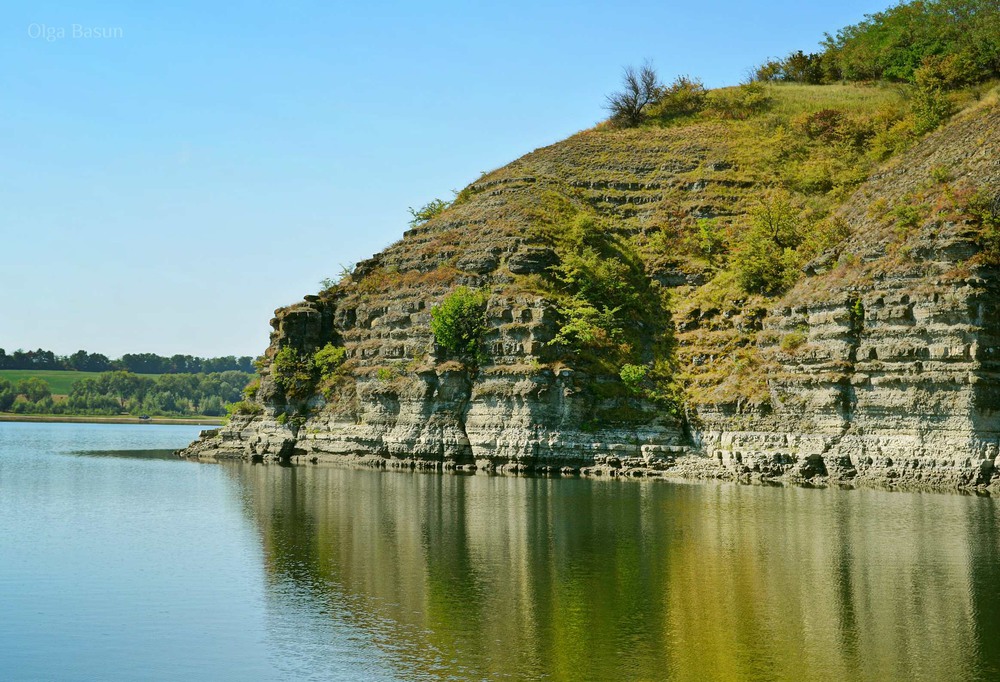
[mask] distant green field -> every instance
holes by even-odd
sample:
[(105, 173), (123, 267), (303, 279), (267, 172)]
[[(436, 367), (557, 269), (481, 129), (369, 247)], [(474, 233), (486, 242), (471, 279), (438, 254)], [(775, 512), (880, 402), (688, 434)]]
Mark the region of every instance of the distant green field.
[[(100, 373), (92, 372), (85, 372), (66, 370), (0, 370), (0, 377), (14, 382), (33, 377), (41, 378), (48, 383), (51, 391), (54, 395), (67, 395), (72, 385), (81, 379), (98, 377)], [(141, 376), (153, 378), (161, 375), (146, 374)]]

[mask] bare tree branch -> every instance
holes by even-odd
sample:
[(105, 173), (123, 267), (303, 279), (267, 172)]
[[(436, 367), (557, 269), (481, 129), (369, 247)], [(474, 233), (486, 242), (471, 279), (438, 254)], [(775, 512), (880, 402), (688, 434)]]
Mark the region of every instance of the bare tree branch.
[(658, 100), (662, 93), (662, 87), (658, 82), (656, 73), (651, 64), (647, 61), (638, 69), (632, 66), (624, 67), (622, 80), (623, 90), (607, 96), (607, 107), (611, 113), (611, 119), (614, 124), (621, 127), (634, 127), (640, 124), (643, 118), (643, 109)]

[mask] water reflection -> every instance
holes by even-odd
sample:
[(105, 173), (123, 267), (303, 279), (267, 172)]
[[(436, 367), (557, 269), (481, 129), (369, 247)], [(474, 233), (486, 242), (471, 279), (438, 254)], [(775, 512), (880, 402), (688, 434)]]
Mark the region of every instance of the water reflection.
[(344, 647), (345, 638), (373, 643), (401, 678), (428, 677), (717, 680), (730, 679), (996, 679), (1000, 672), (1000, 655), (995, 651), (1000, 617), (997, 511), (992, 499), (953, 495), (648, 482), (415, 474), (326, 467), (280, 467), (233, 464), (226, 467), (242, 489), (246, 511), (260, 530), (270, 584), (270, 613), (285, 644), (327, 666), (332, 647)]

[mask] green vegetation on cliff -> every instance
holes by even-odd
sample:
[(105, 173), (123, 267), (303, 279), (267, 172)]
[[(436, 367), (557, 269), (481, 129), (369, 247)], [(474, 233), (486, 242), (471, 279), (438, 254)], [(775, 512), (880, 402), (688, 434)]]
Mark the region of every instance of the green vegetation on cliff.
[(453, 291), (438, 305), (432, 308), (430, 326), (436, 342), (448, 355), (476, 359), (482, 354), (482, 340), (486, 329), (485, 310), (488, 298), (485, 292), (472, 290), (466, 287), (459, 287)]
[[(289, 346), (285, 346), (277, 351), (270, 363), (271, 374), (287, 400), (293, 402), (306, 401), (316, 391), (317, 386), (328, 385), (337, 375), (346, 357), (345, 349), (329, 343), (312, 353), (297, 350)], [(237, 413), (248, 413), (253, 411), (252, 404), (259, 388), (259, 380), (249, 384), (244, 392), (246, 400), (232, 408)]]

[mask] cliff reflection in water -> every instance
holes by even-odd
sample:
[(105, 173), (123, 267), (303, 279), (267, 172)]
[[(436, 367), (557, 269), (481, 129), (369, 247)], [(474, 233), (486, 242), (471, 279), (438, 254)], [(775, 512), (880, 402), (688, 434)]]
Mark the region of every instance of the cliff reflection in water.
[(403, 679), (432, 676), (594, 679), (995, 679), (1000, 672), (997, 640), (1000, 630), (998, 515), (993, 499), (966, 496), (704, 484), (415, 474), (328, 467), (281, 467), (226, 464), (243, 489), (247, 511), (260, 530), (271, 584), (269, 611), (278, 644), (300, 655), (328, 656), (340, 637), (374, 644)]

